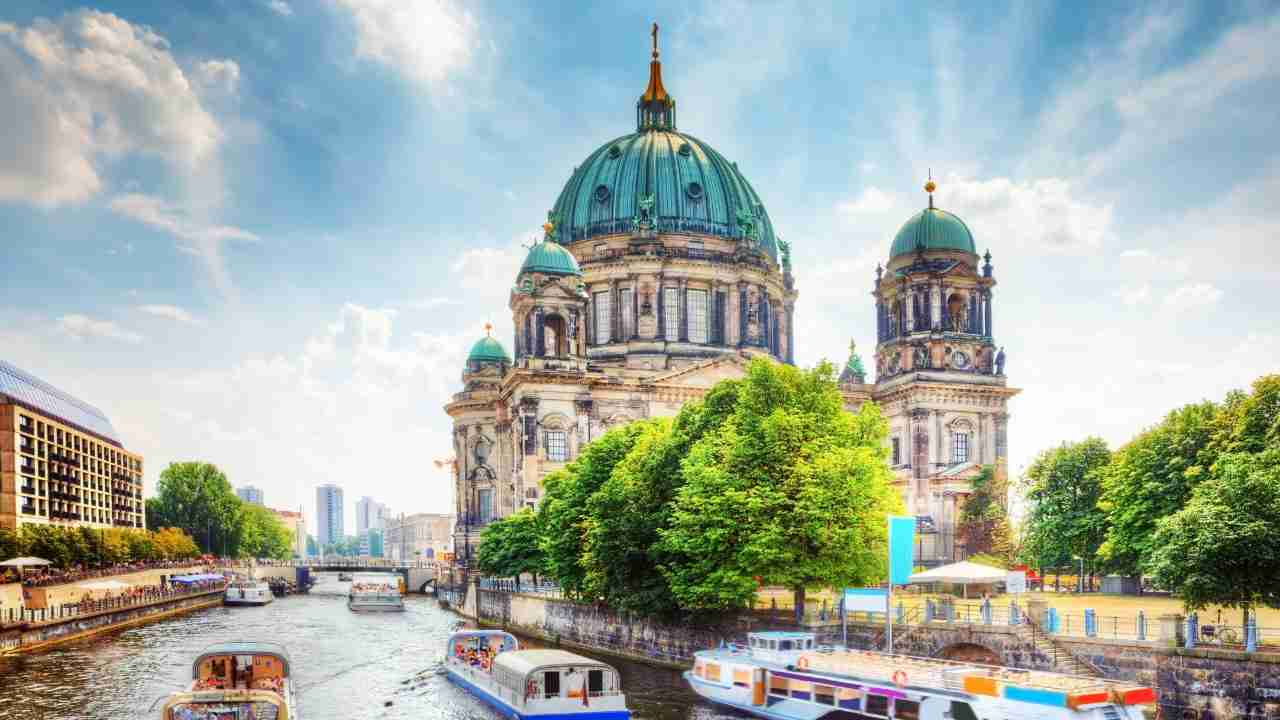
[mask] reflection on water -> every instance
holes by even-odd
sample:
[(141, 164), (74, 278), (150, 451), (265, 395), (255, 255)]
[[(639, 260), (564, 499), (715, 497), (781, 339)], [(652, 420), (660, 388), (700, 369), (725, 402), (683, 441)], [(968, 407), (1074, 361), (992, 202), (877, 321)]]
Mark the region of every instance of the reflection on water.
[[(447, 635), (462, 624), (460, 617), (439, 608), (432, 597), (409, 596), (404, 613), (353, 614), (344, 607), (348, 584), (324, 574), (309, 596), (284, 597), (265, 607), (216, 608), (72, 644), (40, 654), (0, 658), (0, 717), (20, 717), (26, 720), (118, 720), (157, 717), (156, 700), (188, 683), (191, 663), (198, 651), (210, 644), (234, 640), (268, 640), (283, 643), (291, 653), (301, 720), (354, 720), (368, 718), (411, 718), (429, 720), (498, 720), (500, 716), (437, 673)], [(642, 720), (707, 720), (735, 715), (700, 701), (686, 686), (678, 673), (600, 655), (599, 659), (619, 668), (633, 716)]]

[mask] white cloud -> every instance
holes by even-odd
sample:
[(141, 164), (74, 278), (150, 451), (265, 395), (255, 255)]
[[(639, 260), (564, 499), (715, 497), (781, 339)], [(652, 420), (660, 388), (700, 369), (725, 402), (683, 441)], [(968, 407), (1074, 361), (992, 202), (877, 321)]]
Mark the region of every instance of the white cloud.
[(1223, 296), (1223, 291), (1208, 283), (1199, 282), (1181, 286), (1175, 289), (1164, 298), (1164, 305), (1177, 309), (1185, 309), (1209, 306), (1214, 304)]
[(879, 215), (898, 207), (898, 201), (893, 195), (875, 187), (868, 187), (855, 199), (840, 203), (837, 207), (837, 211), (842, 215), (851, 219), (866, 215)]
[(1093, 205), (1075, 193), (1072, 184), (1065, 179), (1050, 177), (1021, 182), (1002, 177), (986, 180), (949, 179), (941, 183), (937, 192), (938, 206), (958, 214), (972, 230), (980, 247), (997, 241), (1003, 246), (1058, 253), (1087, 251), (1102, 244), (1110, 235), (1113, 219), (1113, 205)]
[(156, 304), (139, 305), (136, 309), (143, 313), (171, 320), (182, 324), (197, 325), (203, 324), (203, 322), (184, 309), (180, 307), (172, 305)]
[(446, 88), (451, 75), (470, 64), (478, 34), (476, 21), (466, 8), (449, 0), (333, 0), (337, 5), (350, 13), (356, 28), (356, 57), (392, 67), (410, 79), (437, 89)]
[(68, 314), (59, 318), (57, 326), (60, 332), (77, 340), (96, 338), (115, 340), (133, 344), (140, 343), (145, 339), (140, 334), (126, 329), (111, 321), (95, 319), (82, 314)]
[(196, 67), (196, 80), (204, 89), (230, 94), (235, 93), (239, 85), (240, 73), (239, 65), (234, 60), (226, 59), (215, 59), (202, 62)]
[(1131, 307), (1146, 304), (1150, 302), (1152, 297), (1152, 291), (1150, 285), (1144, 284), (1136, 287), (1126, 288), (1121, 288), (1113, 292), (1113, 296), (1117, 298), (1124, 304)]
[(1144, 248), (1136, 248), (1132, 249), (1123, 250), (1119, 255), (1120, 258), (1148, 258), (1152, 256), (1152, 253), (1148, 250)]
[(255, 234), (237, 227), (216, 224), (198, 220), (183, 210), (169, 205), (159, 198), (143, 194), (132, 193), (115, 197), (110, 204), (113, 211), (171, 235), (180, 240), (179, 248), (199, 258), (207, 271), (214, 286), (226, 296), (232, 292), (233, 286), (223, 258), (223, 245), (231, 241), (254, 242), (260, 240)]
[(283, 17), (287, 17), (292, 16), (293, 11), (289, 3), (284, 0), (270, 0), (267, 5), (270, 10)]
[(0, 33), (0, 107), (8, 108), (6, 131), (0, 134), (0, 199), (17, 200), (48, 207), (85, 201), (103, 188), (101, 161), (132, 153), (157, 156), (182, 173), (195, 173), (214, 156), (223, 135), (217, 121), (207, 112), (189, 79), (171, 53), (166, 40), (145, 26), (137, 26), (109, 13), (81, 10), (54, 20), (38, 19), (28, 26), (7, 25)]

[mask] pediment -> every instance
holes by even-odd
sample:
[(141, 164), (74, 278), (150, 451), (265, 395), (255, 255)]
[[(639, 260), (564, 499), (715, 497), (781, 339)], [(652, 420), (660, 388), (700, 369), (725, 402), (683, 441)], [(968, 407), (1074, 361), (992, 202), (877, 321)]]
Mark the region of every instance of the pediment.
[(734, 354), (702, 362), (655, 376), (651, 382), (656, 385), (701, 388), (710, 388), (722, 380), (743, 378), (746, 373), (747, 361), (738, 355)]

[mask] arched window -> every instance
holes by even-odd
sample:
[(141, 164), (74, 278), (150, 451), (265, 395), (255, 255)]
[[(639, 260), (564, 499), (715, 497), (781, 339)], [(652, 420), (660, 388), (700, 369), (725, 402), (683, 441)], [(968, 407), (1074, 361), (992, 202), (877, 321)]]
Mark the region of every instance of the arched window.
[(948, 298), (947, 305), (949, 330), (956, 332), (964, 332), (968, 325), (967, 320), (968, 306), (963, 295), (959, 293), (954, 293)]
[(895, 301), (892, 307), (890, 321), (889, 336), (892, 338), (900, 335), (902, 326), (902, 305), (900, 301)]
[(569, 352), (565, 321), (559, 314), (549, 314), (544, 317), (544, 331), (545, 355), (551, 357), (558, 357), (567, 356)]
[(969, 433), (965, 432), (952, 432), (952, 464), (956, 464), (968, 462), (969, 456)]

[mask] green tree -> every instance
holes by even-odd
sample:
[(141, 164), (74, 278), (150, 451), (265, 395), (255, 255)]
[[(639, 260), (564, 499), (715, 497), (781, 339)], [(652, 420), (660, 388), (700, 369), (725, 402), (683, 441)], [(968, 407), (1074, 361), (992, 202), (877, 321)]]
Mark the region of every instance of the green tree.
[(161, 472), (154, 509), (148, 503), (148, 512), (154, 512), (155, 527), (172, 527), (181, 529), (194, 538), (203, 551), (215, 554), (237, 555), (237, 546), (243, 504), (235, 494), (225, 475), (214, 465), (201, 462), (182, 462), (171, 464)]
[(680, 470), (685, 483), (678, 490), (669, 527), (661, 529), (662, 570), (680, 607), (689, 610), (720, 610), (748, 607), (760, 582), (794, 588), (797, 612), (802, 612), (805, 588), (847, 586), (883, 582), (886, 572), (886, 516), (901, 511), (901, 502), (891, 483), (884, 443), (888, 429), (876, 405), (867, 402), (856, 416), (844, 411), (833, 368), (828, 362), (808, 371), (755, 358), (740, 386), (732, 412), (722, 424), (694, 443)]
[(1212, 401), (1184, 406), (1171, 412), (1157, 425), (1145, 431), (1116, 451), (1102, 478), (1101, 508), (1107, 514), (1108, 532), (1101, 553), (1114, 571), (1132, 575), (1141, 572), (1143, 562), (1153, 551), (1154, 532), (1158, 520), (1173, 514), (1186, 504), (1195, 486), (1208, 476), (1218, 453), (1209, 444), (1224, 422), (1223, 409)]
[(26, 542), (24, 536), (20, 533), (14, 530), (6, 528), (0, 528), (0, 558), (6, 560), (24, 556), (29, 554)]
[(268, 558), (283, 560), (288, 559), (291, 555), (289, 530), (279, 518), (270, 510), (262, 506), (250, 503), (242, 503), (239, 512), (239, 524), (234, 543), (238, 557)]
[(605, 599), (611, 608), (648, 615), (672, 616), (680, 610), (665, 575), (658, 569), (667, 561), (661, 551), (660, 531), (670, 523), (677, 492), (682, 485), (681, 463), (694, 443), (724, 423), (736, 405), (740, 382), (723, 381), (711, 388), (702, 400), (685, 404), (674, 420), (660, 419), (637, 421), (634, 446), (616, 466), (603, 486), (588, 499), (582, 562), (585, 571), (586, 595)]
[(1260, 453), (1239, 453), (1223, 456), (1214, 476), (1196, 487), (1188, 504), (1172, 516), (1160, 520), (1152, 542), (1153, 548), (1148, 564), (1157, 583), (1177, 593), (1189, 611), (1216, 605), (1241, 608), (1246, 619), (1249, 609), (1257, 606), (1280, 607), (1280, 448)]
[(477, 553), (477, 565), (482, 572), (498, 576), (516, 578), (517, 584), (522, 573), (532, 574), (536, 583), (538, 575), (543, 572), (545, 557), (540, 548), (540, 518), (533, 510), (526, 508), (489, 524), (484, 530)]
[(614, 468), (630, 451), (641, 431), (642, 425), (631, 423), (610, 430), (584, 448), (576, 459), (563, 468), (548, 475), (543, 481), (545, 493), (538, 512), (542, 530), (538, 544), (546, 559), (546, 570), (570, 597), (584, 597), (586, 570), (582, 564), (587, 501), (608, 479)]
[(1210, 446), (1210, 452), (1214, 454), (1237, 453), (1257, 453), (1280, 448), (1280, 373), (1260, 377), (1255, 380), (1249, 394), (1234, 392), (1228, 395), (1216, 423), (1216, 431)]
[(1070, 443), (1042, 452), (1027, 471), (1029, 511), (1026, 518), (1024, 551), (1030, 560), (1040, 567), (1059, 567), (1073, 564), (1073, 558), (1080, 557), (1091, 567), (1096, 566), (1098, 550), (1106, 534), (1108, 518), (1099, 507), (1102, 475), (1112, 456), (1103, 439), (1089, 438), (1076, 443)]

